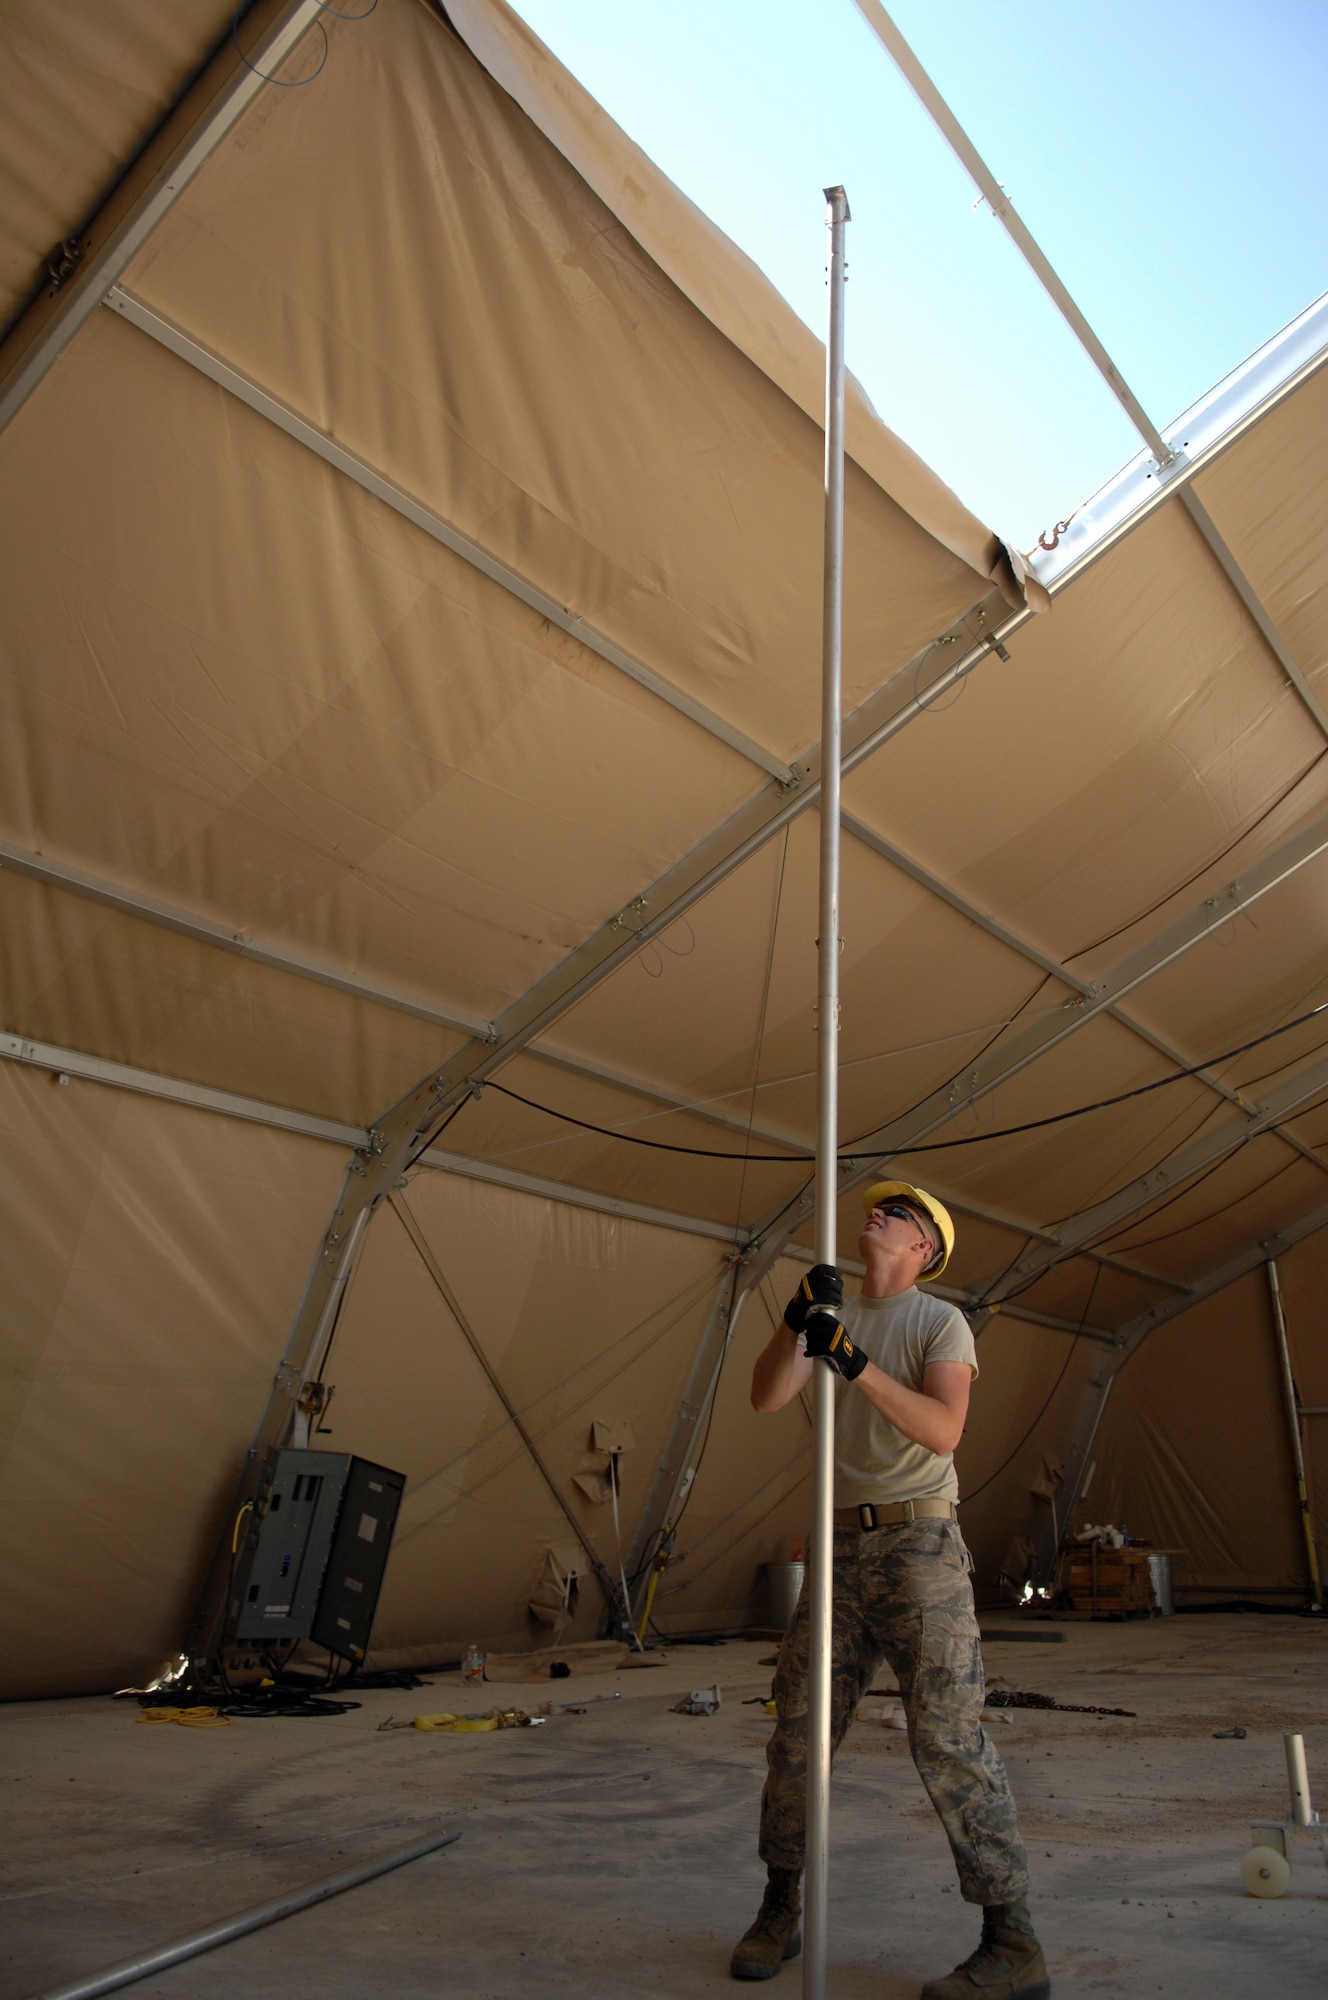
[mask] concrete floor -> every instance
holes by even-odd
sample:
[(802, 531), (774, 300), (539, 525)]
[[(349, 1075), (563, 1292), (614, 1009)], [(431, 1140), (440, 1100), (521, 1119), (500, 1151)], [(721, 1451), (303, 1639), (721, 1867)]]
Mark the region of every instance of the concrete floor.
[[(133, 1706), (99, 1698), (16, 1704), (0, 1710), (6, 1862), (0, 1893), (0, 1997), (19, 2000), (451, 1823), (465, 1829), (460, 1844), (128, 1990), (147, 2000), (379, 2000), (722, 1995), (736, 1990), (725, 1974), (729, 1948), (753, 1915), (763, 1877), (753, 1844), (768, 1719), (741, 1698), (766, 1691), (768, 1644), (673, 1648), (660, 1667), (550, 1686), (562, 1699), (619, 1689), (622, 1697), (531, 1730), (465, 1738), (376, 1728), (388, 1716), (538, 1701), (543, 1689), (487, 1687), (478, 1701), (444, 1680), (411, 1694), (368, 1692), (360, 1710), (339, 1718), (240, 1721), (214, 1732), (138, 1725)], [(1328, 1873), (1307, 1837), (1284, 1900), (1247, 1897), (1237, 1874), (1251, 1820), (1287, 1811), (1281, 1730), (1305, 1728), (1311, 1778), (1328, 1808), (1328, 1632), (1304, 1619), (1210, 1614), (1122, 1625), (1064, 1625), (1065, 1644), (989, 1643), (987, 1671), (1064, 1700), (1135, 1708), (1137, 1721), (1021, 1711), (991, 1727), (1009, 1766), (1035, 1871), (1034, 1909), (1059, 1995), (1176, 1996), (1176, 2000), (1318, 2000), (1328, 1989)], [(959, 1901), (945, 1844), (898, 1733), (870, 1718), (868, 1702), (843, 1751), (834, 1783), (831, 1995), (902, 2000), (972, 1947), (978, 1918)], [(725, 1705), (709, 1720), (668, 1713), (678, 1694), (719, 1678)], [(800, 1968), (789, 1965), (774, 1991), (797, 1994)], [(1241, 1722), (1245, 1741), (1215, 1741), (1211, 1732)]]

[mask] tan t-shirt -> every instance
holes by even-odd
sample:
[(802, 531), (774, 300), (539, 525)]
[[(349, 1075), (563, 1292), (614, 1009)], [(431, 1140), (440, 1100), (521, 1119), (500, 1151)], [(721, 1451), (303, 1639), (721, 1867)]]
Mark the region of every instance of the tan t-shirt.
[[(957, 1500), (958, 1484), (952, 1454), (937, 1455), (904, 1436), (876, 1410), (857, 1385), (845, 1384), (836, 1420), (835, 1506), (931, 1497)], [(978, 1372), (974, 1339), (967, 1321), (954, 1305), (914, 1288), (886, 1299), (857, 1298), (845, 1304), (843, 1319), (851, 1338), (877, 1366), (907, 1387), (922, 1393), (926, 1365), (935, 1362), (966, 1362), (976, 1379)]]

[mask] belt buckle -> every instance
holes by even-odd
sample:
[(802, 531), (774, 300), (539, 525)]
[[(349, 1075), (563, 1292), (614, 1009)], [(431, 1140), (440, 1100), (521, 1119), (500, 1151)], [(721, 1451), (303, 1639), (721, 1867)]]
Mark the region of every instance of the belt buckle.
[(859, 1503), (857, 1510), (859, 1517), (860, 1531), (865, 1532), (874, 1530), (877, 1526), (875, 1506), (871, 1503)]

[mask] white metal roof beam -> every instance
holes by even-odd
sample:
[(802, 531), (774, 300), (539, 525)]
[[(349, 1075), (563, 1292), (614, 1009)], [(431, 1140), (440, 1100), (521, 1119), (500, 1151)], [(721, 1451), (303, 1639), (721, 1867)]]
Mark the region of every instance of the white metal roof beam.
[(1214, 1295), (1328, 1225), (1328, 1203), (1322, 1204), (1196, 1281), (1189, 1297), (1160, 1303), (1119, 1326), (1085, 1390), (1067, 1454), (1056, 1514), (1056, 1528), (1049, 1522), (1043, 1525), (1034, 1577), (1041, 1586), (1049, 1582), (1058, 1552), (1059, 1540), (1082, 1493), (1108, 1400), (1120, 1371), (1153, 1331)]
[[(1077, 996), (983, 1056), (898, 1119), (855, 1143), (876, 1155), (868, 1166), (844, 1164), (841, 1190), (865, 1184), (928, 1135), (944, 1126), (959, 1109), (984, 1097), (1210, 936), (1215, 926), (1246, 909), (1328, 851), (1328, 816), (1325, 812), (1249, 868), (1220, 895), (1208, 897), (1162, 929), (1093, 981), (1090, 993)], [(752, 1234), (763, 1246), (748, 1270), (754, 1278), (805, 1220), (811, 1197), (806, 1189), (798, 1197), (757, 1221)]]
[[(236, 955), (370, 1002), (394, 1009), (483, 1042), (492, 1030), (490, 1023), (471, 1020), (443, 1007), (227, 927), (8, 842), (0, 841), (0, 865)], [(655, 1102), (662, 1108), (688, 1114), (739, 1136), (802, 1152), (807, 1142), (762, 1126), (752, 1126), (704, 1104), (689, 1102), (650, 1083), (535, 1043), (525, 1052), (546, 1064)], [(954, 1197), (942, 1196), (961, 1212), (1020, 1234), (1038, 1236), (1036, 1226)], [(1103, 1256), (1097, 1259), (1130, 1274), (1170, 1287), (1174, 1282), (1127, 1261)]]
[(1166, 440), (1162, 438), (1001, 187), (884, 7), (876, 0), (855, 0), (856, 5), (970, 176), (993, 213), (1004, 227), (1135, 426), (1163, 463), (1173, 456)]
[(213, 921), (5, 841), (0, 841), (0, 867), (75, 893), (110, 908), (152, 923), (246, 959), (408, 1014), (469, 1037), (484, 1038), (489, 1026), (426, 1000), (402, 992)]
[[(1178, 1192), (1197, 1175), (1223, 1161), (1244, 1146), (1269, 1133), (1279, 1120), (1328, 1092), (1328, 1058), (1322, 1057), (1294, 1072), (1262, 1101), (1227, 1119), (1115, 1193), (1057, 1226), (1061, 1243), (1041, 1246), (1026, 1252), (1015, 1265), (976, 1293), (989, 1306), (996, 1306), (1096, 1240), (1110, 1236), (1130, 1218), (1149, 1208), (1155, 1201)], [(1179, 1303), (1168, 1300), (1147, 1310), (1154, 1315), (1170, 1316)]]
[[(460, 1093), (495, 1070), (515, 1048), (528, 1046), (624, 961), (643, 912), (659, 931), (727, 877), (819, 795), (819, 745), (795, 764), (803, 783), (794, 797), (773, 799), (769, 788), (740, 808), (640, 897), (599, 928), (495, 1022), (485, 1050), (474, 1049), (428, 1075), (373, 1130), (366, 1158), (354, 1162), (322, 1241), (257, 1436), (266, 1436), (273, 1428), (330, 1296), (359, 1212), (380, 1200), (397, 1172), (425, 1147)], [(994, 591), (885, 682), (844, 724), (843, 770), (851, 771), (994, 652), (1002, 658), (1005, 643), (1033, 615), (1027, 607), (1007, 614)], [(1226, 449), (1328, 360), (1328, 301), (1286, 330), (1233, 386), (1227, 385), (1204, 406), (1201, 442), (1170, 480), (1182, 484)], [(1096, 507), (1083, 509), (1064, 550), (1041, 581), (1056, 595), (1144, 520), (1166, 495), (1136, 467), (1129, 467)], [(918, 698), (911, 687), (920, 666), (952, 645), (959, 654)], [(782, 1228), (787, 1240), (800, 1217)]]
[(328, 434), (215, 354), (188, 333), (116, 285), (103, 303), (240, 401), (534, 611), (786, 787), (798, 782), (791, 767), (560, 603)]
[[(845, 829), (980, 929), (1086, 998), (1093, 996), (1092, 983), (986, 913), (853, 815), (841, 814)], [(1106, 1010), (1110, 1016), (1180, 1069), (1192, 1069), (1197, 1080), (1234, 1105), (1240, 1102), (1239, 1092), (1207, 1068), (1194, 1068), (1190, 1058), (1114, 1002)], [(1278, 1137), (1327, 1175), (1328, 1161), (1321, 1158), (1293, 1132), (1282, 1129)]]
[[(44, 1070), (58, 1078), (76, 1078), (345, 1147), (363, 1150), (369, 1145), (369, 1131), (300, 1111), (16, 1035), (0, 1034), (0, 1058)], [(513, 1171), (500, 1165), (432, 1148), (418, 1162), (423, 1166), (588, 1210), (738, 1246), (745, 1242), (747, 1233), (710, 1221)]]
[(275, 1128), (342, 1146), (363, 1147), (368, 1142), (367, 1130), (261, 1101), (12, 1034), (0, 1034), (0, 1058), (43, 1069), (58, 1077), (80, 1079)]
[(0, 431), (8, 424), (186, 188), (268, 82), (262, 73), (276, 70), (325, 10), (322, 0), (266, 1), (244, 13), (245, 55), (229, 30), (213, 59), (87, 227), (72, 276), (63, 284), (45, 289), (9, 332), (0, 351)]
[[(1154, 456), (1161, 477), (1183, 457), (1181, 449), (1166, 439), (1150, 418), (983, 159), (879, 0), (854, 0), (861, 12), (1001, 223)], [(1268, 646), (1323, 735), (1328, 739), (1328, 713), (1190, 484), (1178, 496)]]
[(1180, 500), (1266, 644), (1323, 734), (1328, 738), (1328, 712), (1313, 689), (1287, 643), (1191, 484), (1180, 493)]

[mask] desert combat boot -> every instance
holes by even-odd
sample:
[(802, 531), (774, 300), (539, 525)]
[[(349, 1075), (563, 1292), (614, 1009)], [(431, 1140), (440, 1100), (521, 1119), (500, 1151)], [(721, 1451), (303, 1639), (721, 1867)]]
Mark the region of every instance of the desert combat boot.
[(1034, 1934), (1026, 1903), (984, 1906), (982, 1936), (977, 1949), (948, 1976), (925, 1984), (919, 2000), (1050, 2000), (1051, 1988), (1043, 1952)]
[(736, 1979), (761, 1980), (773, 1978), (779, 1971), (783, 1962), (796, 1957), (801, 1951), (799, 1875), (796, 1871), (769, 1866), (767, 1885), (761, 1907), (754, 1922), (734, 1950), (730, 1965), (731, 1976)]

